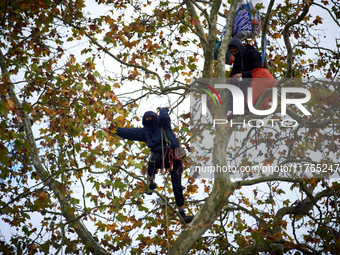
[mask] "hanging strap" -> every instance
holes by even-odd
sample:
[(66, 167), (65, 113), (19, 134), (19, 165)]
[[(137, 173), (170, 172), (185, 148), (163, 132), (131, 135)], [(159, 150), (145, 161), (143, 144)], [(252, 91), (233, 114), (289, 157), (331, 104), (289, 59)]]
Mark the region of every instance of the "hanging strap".
[[(171, 143), (168, 138), (164, 129), (162, 125), (161, 128), (162, 132), (161, 135), (162, 151), (162, 155), (163, 163), (162, 167), (164, 167), (164, 161), (166, 153), (168, 155), (167, 157), (169, 161), (170, 165), (170, 169), (172, 168), (173, 162), (172, 158), (173, 154), (172, 148), (171, 147)], [(164, 135), (164, 136), (167, 148), (165, 152), (164, 153), (163, 138), (163, 133)]]
[[(161, 129), (164, 134), (166, 145), (169, 147), (171, 147), (171, 143), (168, 138), (164, 129), (162, 125), (161, 128)], [(163, 142), (163, 139), (162, 140)]]
[[(166, 193), (167, 181), (167, 177), (165, 178), (164, 187), (165, 196), (164, 194), (165, 214), (165, 216), (166, 230), (168, 242), (167, 244), (168, 254), (170, 254), (170, 245), (169, 247), (170, 242), (169, 233), (168, 220), (167, 203)], [(164, 132), (165, 139), (166, 143), (168, 139), (166, 135), (165, 131), (161, 125), (162, 132), (161, 135), (162, 155), (162, 168), (164, 168), (164, 159), (165, 155), (163, 143), (163, 132)]]

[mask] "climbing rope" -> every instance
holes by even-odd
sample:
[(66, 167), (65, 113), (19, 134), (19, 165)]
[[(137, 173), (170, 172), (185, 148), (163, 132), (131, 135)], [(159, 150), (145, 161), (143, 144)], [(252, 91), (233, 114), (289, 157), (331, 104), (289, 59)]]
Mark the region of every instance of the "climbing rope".
[[(167, 176), (166, 174), (164, 185), (164, 194), (165, 212), (165, 217), (166, 233), (168, 242), (167, 244), (168, 254), (170, 254), (170, 241), (169, 237), (168, 220), (167, 203), (166, 192), (167, 180)], [(163, 170), (167, 170), (165, 168), (165, 162), (166, 161), (164, 161), (166, 150), (164, 154), (163, 137), (163, 132), (162, 132), (161, 131), (161, 136), (162, 154), (162, 166)], [(163, 131), (163, 128), (162, 130)]]

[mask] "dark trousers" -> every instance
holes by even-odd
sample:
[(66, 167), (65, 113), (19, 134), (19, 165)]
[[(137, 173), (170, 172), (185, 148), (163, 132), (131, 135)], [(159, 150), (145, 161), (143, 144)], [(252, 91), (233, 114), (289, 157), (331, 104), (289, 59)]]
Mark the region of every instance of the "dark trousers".
[[(164, 152), (164, 168), (170, 168), (170, 161), (173, 160), (173, 168), (170, 172), (173, 190), (177, 207), (180, 207), (184, 205), (184, 200), (183, 191), (181, 183), (181, 178), (183, 169), (182, 162), (180, 159), (175, 159), (169, 149), (165, 151)], [(148, 165), (148, 175), (154, 177), (158, 169), (162, 168), (163, 163), (162, 152), (152, 152)]]

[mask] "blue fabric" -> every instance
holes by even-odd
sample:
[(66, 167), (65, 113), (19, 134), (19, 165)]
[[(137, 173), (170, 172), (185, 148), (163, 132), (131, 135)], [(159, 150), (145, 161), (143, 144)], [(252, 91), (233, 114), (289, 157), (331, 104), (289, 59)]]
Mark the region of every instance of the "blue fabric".
[[(168, 145), (166, 145), (164, 133), (162, 134), (161, 126), (163, 126), (167, 137), (170, 143), (170, 146), (174, 149), (179, 147), (179, 143), (171, 128), (171, 120), (168, 114), (168, 108), (161, 108), (160, 112), (158, 117), (156, 113), (149, 111), (145, 112), (142, 120), (143, 128), (117, 128), (116, 133), (119, 136), (125, 139), (146, 142), (147, 146), (151, 149), (152, 152), (158, 152), (162, 151), (162, 142), (161, 138), (163, 137), (163, 149), (166, 150)], [(147, 124), (146, 117), (148, 116), (153, 116), (154, 120), (152, 124)]]
[(238, 13), (236, 15), (233, 26), (233, 31), (232, 35), (234, 38), (238, 38), (243, 39), (249, 36), (252, 32), (252, 25), (251, 14), (248, 8), (245, 9), (239, 10), (238, 9)]
[[(221, 46), (221, 44), (222, 42), (217, 40), (215, 41), (214, 56), (214, 60), (216, 60), (217, 62), (218, 53)], [(231, 54), (227, 49), (225, 57), (225, 64), (228, 64), (231, 56)]]

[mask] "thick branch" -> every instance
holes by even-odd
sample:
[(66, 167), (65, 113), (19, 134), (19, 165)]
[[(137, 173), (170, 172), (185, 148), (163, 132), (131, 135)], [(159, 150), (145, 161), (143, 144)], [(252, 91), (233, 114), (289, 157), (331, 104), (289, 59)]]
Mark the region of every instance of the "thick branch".
[(209, 78), (213, 77), (214, 58), (214, 54), (215, 44), (217, 36), (217, 24), (218, 12), (222, 2), (222, 0), (214, 0), (211, 8), (210, 15), (210, 22), (208, 34), (208, 42), (207, 47), (204, 53), (204, 61), (203, 78)]
[[(171, 254), (181, 254), (186, 255), (195, 243), (212, 225), (218, 217), (221, 211), (238, 185), (235, 183), (231, 183), (228, 176), (217, 176), (216, 174), (214, 185), (211, 193), (204, 204), (196, 215), (193, 220), (181, 233), (174, 244), (172, 245)], [(229, 142), (233, 130), (225, 128), (218, 129), (214, 140), (213, 157), (213, 162), (217, 165), (226, 165), (226, 147)]]
[[(205, 51), (207, 46), (207, 42), (204, 30), (200, 21), (198, 21), (196, 25), (196, 29), (197, 33), (199, 36), (204, 53)], [(190, 0), (186, 0), (185, 2), (189, 11), (190, 12), (192, 17), (198, 17), (198, 15), (193, 4)]]
[[(264, 47), (266, 43), (266, 36), (269, 22), (271, 15), (272, 10), (275, 0), (271, 0), (268, 6), (267, 10), (262, 26), (262, 36), (261, 43), (262, 47)], [(267, 60), (265, 57), (265, 61), (264, 65), (267, 69), (268, 67)], [(263, 52), (263, 54), (266, 54), (266, 52)]]
[(218, 77), (220, 78), (224, 78), (225, 76), (225, 57), (227, 49), (227, 46), (232, 36), (233, 24), (233, 22), (235, 18), (235, 16), (237, 5), (239, 1), (237, 0), (232, 0), (232, 1), (226, 21), (225, 34), (221, 43), (221, 45), (218, 53), (217, 64), (217, 69)]
[(293, 49), (290, 40), (289, 29), (293, 26), (301, 22), (308, 13), (309, 12), (309, 8), (312, 3), (314, 1), (311, 1), (311, 3), (306, 3), (302, 12), (300, 16), (297, 17), (297, 18), (290, 21), (286, 24), (283, 30), (283, 34), (284, 40), (287, 50), (287, 71), (286, 78), (288, 78), (292, 77), (292, 65), (293, 53)]
[(307, 215), (308, 213), (319, 200), (325, 197), (335, 196), (336, 195), (340, 195), (340, 192), (336, 192), (327, 190), (322, 191), (313, 196), (304, 185), (304, 184), (299, 185), (301, 186), (307, 195), (307, 196), (304, 200), (296, 202), (291, 206), (282, 208), (278, 210), (275, 217), (277, 221), (278, 221), (282, 220), (285, 215), (290, 215), (288, 214), (297, 215)]
[[(48, 186), (53, 193), (54, 193), (60, 204), (61, 211), (63, 215), (68, 222), (72, 222), (71, 226), (72, 226), (84, 244), (88, 245), (90, 252), (94, 254), (107, 255), (106, 251), (97, 243), (91, 234), (83, 224), (78, 217), (69, 210), (72, 206), (65, 195), (63, 195), (59, 187), (58, 189), (59, 183), (58, 182), (49, 177), (48, 173), (44, 167), (41, 163), (38, 150), (35, 141), (28, 114), (24, 110), (15, 93), (13, 84), (7, 76), (7, 82), (8, 84), (7, 89), (10, 97), (13, 101), (20, 112), (23, 125), (30, 148), (30, 154), (32, 163), (37, 173), (46, 186)], [(3, 74), (8, 72), (5, 66), (6, 62), (2, 52), (0, 52), (0, 63)]]

